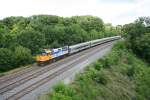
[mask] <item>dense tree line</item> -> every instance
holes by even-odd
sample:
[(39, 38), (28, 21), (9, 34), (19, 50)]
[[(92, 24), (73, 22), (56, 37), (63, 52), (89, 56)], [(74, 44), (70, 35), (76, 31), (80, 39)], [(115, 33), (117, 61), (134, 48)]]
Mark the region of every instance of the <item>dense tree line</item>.
[(150, 63), (150, 17), (142, 17), (138, 18), (135, 22), (128, 24), (127, 24), (122, 27), (122, 31), (124, 32), (127, 39), (128, 47), (135, 53), (140, 57), (144, 59)]
[(10, 69), (16, 67), (27, 64), (32, 63), (33, 59), (32, 55), (33, 56), (34, 56), (39, 53), (39, 51), (43, 48), (49, 48), (60, 47), (66, 45), (71, 45), (103, 37), (115, 35), (117, 33), (114, 27), (110, 24), (109, 25), (105, 24), (104, 24), (103, 20), (97, 17), (91, 16), (74, 16), (69, 18), (65, 18), (57, 16), (49, 15), (36, 15), (38, 16), (24, 17), (11, 17), (5, 18), (2, 20), (0, 20), (0, 71), (5, 71)]

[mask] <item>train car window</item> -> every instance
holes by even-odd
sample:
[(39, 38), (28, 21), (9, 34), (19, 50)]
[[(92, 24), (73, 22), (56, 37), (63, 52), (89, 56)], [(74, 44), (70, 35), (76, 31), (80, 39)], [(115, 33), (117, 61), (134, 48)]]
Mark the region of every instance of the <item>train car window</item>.
[(58, 52), (62, 50), (60, 47), (58, 50)]
[(67, 51), (68, 50), (68, 46), (66, 46), (62, 48), (63, 51)]
[(101, 41), (98, 41), (96, 42), (93, 43), (96, 44), (100, 42)]
[(78, 49), (88, 46), (90, 44), (85, 44), (87, 45), (79, 46), (73, 49)]
[(42, 53), (43, 56), (48, 55), (46, 53)]

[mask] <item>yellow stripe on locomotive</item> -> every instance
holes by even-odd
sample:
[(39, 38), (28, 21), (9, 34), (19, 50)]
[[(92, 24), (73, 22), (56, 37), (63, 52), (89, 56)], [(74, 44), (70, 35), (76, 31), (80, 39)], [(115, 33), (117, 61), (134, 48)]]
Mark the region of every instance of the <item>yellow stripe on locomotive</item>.
[(47, 61), (53, 58), (52, 57), (50, 54), (45, 54), (43, 55), (37, 55), (36, 60), (38, 62), (42, 62)]
[(50, 60), (53, 59), (52, 54), (51, 56), (51, 51), (48, 49), (43, 49), (42, 53), (36, 56), (36, 60), (38, 64), (40, 64)]

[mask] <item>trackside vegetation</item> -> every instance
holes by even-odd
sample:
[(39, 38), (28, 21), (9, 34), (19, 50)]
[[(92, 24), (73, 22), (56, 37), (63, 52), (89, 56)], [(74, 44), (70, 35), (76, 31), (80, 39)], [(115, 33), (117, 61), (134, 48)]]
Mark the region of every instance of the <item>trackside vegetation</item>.
[(54, 87), (54, 91), (49, 95), (49, 99), (52, 100), (150, 100), (150, 69), (149, 65), (137, 57), (131, 50), (127, 49), (125, 41), (121, 41), (116, 44), (115, 45), (110, 53), (102, 59), (97, 60), (96, 62), (90, 65), (85, 69), (84, 73), (81, 73), (77, 75), (75, 81), (70, 84), (71, 85), (66, 85), (62, 83), (60, 83)]
[(132, 50), (136, 55), (149, 63), (150, 63), (150, 17), (141, 17), (139, 18), (132, 23), (127, 24), (123, 25), (122, 29), (122, 33), (123, 31), (125, 38), (126, 36), (127, 44), (128, 48)]
[(8, 17), (1, 20), (0, 21), (0, 72), (8, 71), (9, 70), (25, 65), (32, 63), (33, 63), (34, 59), (33, 60), (34, 56), (40, 52), (42, 48), (52, 48), (59, 47), (67, 45), (71, 45), (87, 41), (105, 37), (117, 35), (115, 34), (118, 33), (118, 29), (117, 29), (110, 24), (105, 24), (101, 18), (93, 16), (75, 16), (68, 18), (67, 16), (66, 18), (53, 15), (33, 15), (35, 16), (27, 17)]

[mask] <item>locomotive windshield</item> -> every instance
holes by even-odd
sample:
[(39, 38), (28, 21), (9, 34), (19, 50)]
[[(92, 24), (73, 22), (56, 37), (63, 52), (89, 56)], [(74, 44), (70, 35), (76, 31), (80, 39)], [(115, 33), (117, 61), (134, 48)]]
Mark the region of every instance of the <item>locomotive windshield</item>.
[(46, 55), (51, 53), (51, 50), (49, 49), (41, 49), (40, 52), (41, 55)]

